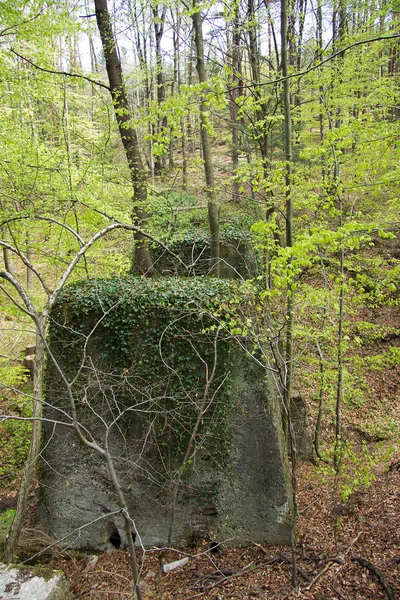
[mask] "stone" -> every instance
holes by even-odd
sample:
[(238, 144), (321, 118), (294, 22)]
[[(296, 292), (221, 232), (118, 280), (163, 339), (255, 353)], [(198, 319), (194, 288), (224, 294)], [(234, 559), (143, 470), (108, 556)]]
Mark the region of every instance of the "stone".
[(60, 572), (41, 567), (31, 567), (15, 565), (8, 565), (0, 564), (0, 600), (72, 600), (65, 576)]
[[(173, 252), (179, 256), (185, 265), (191, 265), (190, 271), (186, 270), (172, 255), (168, 253), (160, 246), (156, 246), (152, 251), (157, 272), (164, 276), (174, 275), (187, 276), (200, 276), (207, 275), (211, 272), (213, 262), (210, 255), (210, 244), (208, 239), (201, 235), (184, 241), (172, 241), (167, 244)], [(258, 275), (258, 269), (257, 258), (251, 240), (245, 237), (239, 238), (222, 236), (220, 243), (220, 277), (228, 279), (252, 279)], [(132, 269), (135, 273), (135, 265), (133, 264)]]
[[(110, 312), (101, 322), (86, 347), (86, 365), (74, 390), (78, 403), (78, 418), (92, 437), (104, 446), (106, 435), (116, 471), (137, 529), (136, 544), (161, 547), (167, 545), (171, 516), (171, 503), (176, 479), (181, 471), (172, 540), (174, 546), (197, 544), (212, 530), (214, 539), (223, 544), (269, 543), (286, 544), (290, 542), (291, 498), (286, 446), (283, 440), (280, 406), (271, 380), (266, 377), (266, 368), (230, 336), (219, 338), (215, 351), (220, 361), (204, 415), (189, 460), (181, 465), (206, 385), (204, 361), (199, 352), (213, 351), (214, 330), (208, 333), (206, 316), (187, 322), (183, 319), (188, 300), (182, 291), (194, 289), (189, 278), (179, 281), (178, 305), (164, 299), (170, 284), (157, 281), (163, 308), (153, 305), (152, 331), (154, 346), (150, 344), (149, 321), (143, 308), (126, 338), (122, 336), (117, 313)], [(69, 402), (57, 372), (49, 363), (47, 371), (46, 422), (44, 426), (44, 461), (40, 476), (40, 526), (50, 537), (76, 549), (103, 551), (128, 547), (123, 518), (105, 460), (81, 444), (72, 428), (48, 422), (69, 411)], [(82, 316), (76, 304), (67, 302), (53, 316), (53, 323), (66, 323), (49, 342), (62, 367), (73, 378), (77, 350), (73, 336), (79, 341), (86, 327), (89, 332), (103, 313), (103, 303), (89, 313), (84, 288), (75, 295), (86, 311)], [(128, 311), (134, 308), (124, 302), (123, 283), (117, 291), (117, 306), (124, 324), (130, 322)], [(108, 347), (116, 348), (124, 344), (123, 360), (106, 353)], [(176, 347), (188, 333), (189, 325), (193, 328), (183, 350)], [(156, 380), (150, 378), (149, 369), (158, 371)], [(139, 286), (134, 293), (135, 303), (140, 292)], [(148, 288), (149, 282), (138, 282)], [(218, 283), (224, 290), (227, 283)]]

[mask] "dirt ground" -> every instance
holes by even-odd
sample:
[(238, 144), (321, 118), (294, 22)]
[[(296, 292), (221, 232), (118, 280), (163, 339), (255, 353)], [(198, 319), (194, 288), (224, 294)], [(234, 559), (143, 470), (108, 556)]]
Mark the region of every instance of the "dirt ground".
[[(141, 568), (142, 591), (144, 600), (152, 598), (162, 600), (189, 600), (193, 598), (208, 600), (263, 598), (267, 599), (296, 598), (306, 600), (334, 600), (395, 599), (400, 597), (400, 463), (398, 455), (393, 461), (376, 467), (376, 480), (369, 488), (357, 490), (345, 503), (334, 503), (335, 494), (331, 482), (322, 481), (315, 475), (315, 466), (306, 463), (299, 467), (299, 513), (297, 543), (298, 585), (296, 589), (291, 588), (291, 553), (289, 547), (263, 546), (249, 542), (248, 547), (234, 548), (223, 545), (218, 553), (211, 552), (206, 545), (195, 550), (169, 551), (165, 557), (167, 562), (189, 557), (187, 564), (171, 572), (160, 575), (159, 550), (138, 551), (137, 557)], [(64, 569), (76, 598), (90, 600), (133, 599), (128, 555), (120, 550), (111, 553), (77, 559), (76, 557), (55, 555), (53, 565)]]
[[(206, 544), (195, 549), (169, 550), (164, 556), (166, 563), (189, 557), (185, 565), (168, 573), (160, 574), (159, 549), (137, 550), (143, 600), (240, 599), (260, 598), (267, 600), (290, 598), (306, 600), (400, 600), (400, 447), (395, 445), (400, 419), (400, 371), (396, 365), (391, 364), (383, 369), (371, 369), (365, 376), (368, 401), (344, 406), (344, 436), (360, 449), (364, 443), (368, 445), (369, 456), (380, 456), (379, 460), (367, 466), (376, 478), (369, 486), (361, 485), (344, 501), (340, 496), (344, 481), (335, 482), (332, 474), (311, 463), (302, 463), (298, 469), (298, 495), (299, 515), (297, 529), (297, 588), (291, 586), (291, 551), (290, 547), (262, 546), (249, 540), (247, 547), (231, 547), (222, 541), (221, 550), (214, 554)], [(71, 589), (77, 600), (127, 600), (134, 597), (128, 554), (122, 550), (106, 554), (85, 556), (60, 551), (56, 546), (52, 548), (53, 568), (62, 568), (68, 577)], [(381, 307), (378, 311), (366, 310), (358, 317), (388, 327), (388, 334), (381, 339), (363, 344), (358, 353), (365, 365), (371, 356), (400, 346), (398, 331), (400, 307)], [(14, 481), (11, 492), (0, 488), (0, 512), (14, 507), (18, 481)], [(31, 528), (34, 518), (34, 501), (23, 538), (28, 545), (33, 543)], [(327, 419), (321, 431), (322, 440), (332, 440), (332, 427)], [(315, 414), (310, 410), (311, 427), (315, 426)], [(316, 390), (309, 390), (308, 406), (312, 408), (311, 395)], [(395, 448), (390, 452), (385, 451), (391, 446)], [(349, 481), (355, 481), (350, 472)]]

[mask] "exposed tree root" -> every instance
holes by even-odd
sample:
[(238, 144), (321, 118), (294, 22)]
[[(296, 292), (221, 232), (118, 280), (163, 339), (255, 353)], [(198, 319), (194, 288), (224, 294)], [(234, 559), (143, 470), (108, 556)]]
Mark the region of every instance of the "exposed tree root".
[(395, 600), (394, 592), (392, 588), (388, 583), (380, 570), (376, 566), (366, 559), (360, 556), (356, 556), (352, 555), (351, 559), (353, 562), (357, 562), (370, 571), (376, 575), (380, 583), (384, 589), (389, 600)]

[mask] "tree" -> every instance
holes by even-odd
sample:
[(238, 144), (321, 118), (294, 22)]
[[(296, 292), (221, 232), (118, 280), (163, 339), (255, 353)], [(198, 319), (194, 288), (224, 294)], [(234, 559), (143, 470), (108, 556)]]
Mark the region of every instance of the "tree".
[[(106, 65), (115, 112), (121, 138), (127, 158), (131, 176), (134, 194), (134, 200), (133, 213), (135, 220), (143, 230), (147, 219), (146, 209), (147, 199), (147, 187), (146, 176), (143, 163), (141, 158), (137, 134), (132, 124), (132, 117), (122, 76), (121, 64), (119, 59), (106, 0), (95, 0), (96, 18), (102, 42)], [(139, 228), (135, 234), (136, 246), (135, 244), (136, 263), (138, 270), (147, 276), (153, 276), (155, 272), (147, 243)]]
[[(43, 377), (46, 354), (49, 350), (46, 339), (48, 324), (51, 311), (61, 291), (81, 259), (93, 245), (97, 241), (115, 229), (126, 229), (137, 232), (137, 226), (114, 223), (98, 231), (91, 239), (84, 243), (80, 235), (68, 227), (68, 231), (78, 239), (81, 245), (80, 249), (73, 257), (58, 282), (54, 290), (51, 292), (42, 274), (21, 251), (0, 239), (0, 245), (7, 249), (20, 259), (31, 272), (37, 277), (46, 296), (47, 300), (43, 308), (36, 307), (34, 301), (21, 283), (7, 270), (0, 271), (0, 277), (10, 285), (0, 285), (0, 289), (3, 293), (16, 307), (20, 311), (30, 317), (36, 329), (36, 349), (34, 371), (33, 396), (33, 428), (30, 449), (23, 473), (18, 499), (16, 514), (9, 535), (6, 540), (4, 556), (6, 562), (12, 562), (26, 510), (29, 492), (38, 457), (40, 453), (41, 439), (41, 421), (43, 414)], [(79, 425), (74, 407), (74, 398), (68, 382), (65, 381), (70, 396), (73, 419), (73, 424), (82, 442), (90, 448), (105, 456), (102, 450), (86, 438)], [(63, 225), (52, 219), (43, 217), (43, 221), (49, 221), (58, 227)], [(138, 578), (136, 570), (135, 580)]]
[(211, 242), (212, 273), (219, 278), (220, 267), (219, 260), (220, 252), (219, 248), (220, 240), (219, 215), (219, 208), (216, 195), (216, 190), (209, 132), (208, 111), (206, 99), (207, 95), (207, 74), (205, 64), (203, 36), (202, 22), (202, 18), (198, 1), (193, 0), (193, 8), (192, 17), (196, 50), (196, 65), (199, 81), (202, 85), (203, 89), (200, 104), (200, 133), (202, 146), (206, 184), (207, 186), (206, 191), (208, 199), (208, 217), (210, 230)]

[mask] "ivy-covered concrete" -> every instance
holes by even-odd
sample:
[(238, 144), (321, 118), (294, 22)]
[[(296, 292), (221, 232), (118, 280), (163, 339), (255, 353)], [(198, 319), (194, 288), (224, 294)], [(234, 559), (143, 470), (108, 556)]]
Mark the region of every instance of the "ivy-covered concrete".
[[(86, 436), (109, 450), (138, 532), (135, 542), (150, 546), (167, 544), (174, 506), (173, 545), (196, 544), (211, 531), (214, 537), (234, 543), (256, 542), (288, 543), (291, 517), (285, 450), (281, 432), (280, 409), (263, 358), (255, 344), (256, 318), (261, 309), (251, 285), (205, 278), (165, 278), (152, 281), (131, 277), (123, 280), (94, 280), (67, 287), (53, 312), (49, 341), (51, 350), (68, 381), (76, 377), (73, 389), (78, 417)], [(82, 445), (70, 423), (71, 408), (60, 373), (49, 360), (47, 375), (47, 399), (44, 462), (41, 474), (41, 526), (53, 538), (64, 538), (71, 547), (98, 550), (126, 546), (123, 521), (108, 468), (103, 458)]]

